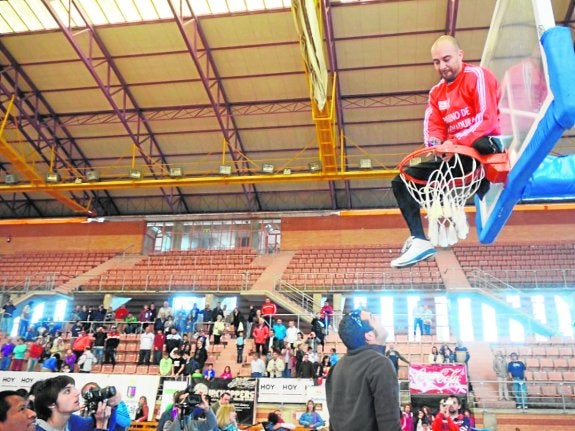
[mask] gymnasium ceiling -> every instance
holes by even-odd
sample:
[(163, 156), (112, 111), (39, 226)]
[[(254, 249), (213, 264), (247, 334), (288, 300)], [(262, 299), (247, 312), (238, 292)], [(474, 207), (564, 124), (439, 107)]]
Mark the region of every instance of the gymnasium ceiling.
[[(448, 32), (456, 35), (465, 52), (465, 61), (477, 64), (480, 60), (496, 0), (322, 0), (326, 57), (331, 71), (335, 71), (336, 156), (343, 171), (357, 171), (360, 159), (371, 159), (374, 168), (388, 174), (373, 178), (368, 175), (338, 179), (307, 175), (309, 163), (318, 160), (318, 142), (303, 59), (289, 0), (182, 0), (138, 0), (10, 0), (0, 3), (0, 101), (3, 117), (10, 108), (3, 137), (19, 157), (0, 155), (0, 219), (69, 216), (88, 208), (94, 216), (206, 214), (228, 212), (274, 212), (394, 208), (395, 201), (389, 189), (389, 175), (403, 156), (420, 146), (423, 113), (428, 89), (438, 80), (430, 61), (429, 48), (437, 37)], [(574, 28), (574, 0), (552, 0), (556, 23)], [(575, 153), (574, 133), (570, 130), (554, 150), (559, 154)], [(68, 188), (56, 191), (44, 188), (45, 173), (57, 173)], [(35, 187), (3, 184), (7, 174), (37, 179)], [(261, 178), (263, 164), (272, 164), (276, 175), (252, 184), (250, 176)], [(169, 170), (180, 166), (190, 181), (169, 178)], [(127, 180), (130, 169), (140, 170), (144, 180)], [(231, 165), (232, 176), (219, 176), (220, 165)], [(101, 182), (88, 182), (88, 171), (97, 172)], [(65, 11), (70, 4), (74, 13)]]

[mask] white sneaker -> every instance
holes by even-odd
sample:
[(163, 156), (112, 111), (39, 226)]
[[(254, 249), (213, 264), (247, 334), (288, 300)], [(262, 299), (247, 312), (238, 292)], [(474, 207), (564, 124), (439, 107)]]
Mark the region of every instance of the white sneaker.
[(409, 237), (406, 241), (402, 249), (402, 255), (396, 259), (392, 260), (390, 264), (392, 268), (403, 268), (412, 266), (419, 262), (427, 259), (435, 255), (437, 251), (429, 241), (419, 238)]

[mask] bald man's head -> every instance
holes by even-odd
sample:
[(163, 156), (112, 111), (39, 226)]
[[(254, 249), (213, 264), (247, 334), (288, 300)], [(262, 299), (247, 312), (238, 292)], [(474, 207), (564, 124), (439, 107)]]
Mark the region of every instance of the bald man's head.
[(443, 35), (436, 40), (432, 46), (431, 51), (432, 60), (435, 68), (443, 79), (448, 82), (454, 81), (462, 69), (463, 65), (463, 53), (458, 42), (454, 37), (447, 35)]

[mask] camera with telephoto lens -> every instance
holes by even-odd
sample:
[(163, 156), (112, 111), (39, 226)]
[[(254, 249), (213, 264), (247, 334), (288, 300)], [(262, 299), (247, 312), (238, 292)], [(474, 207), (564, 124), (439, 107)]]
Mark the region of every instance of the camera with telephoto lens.
[(116, 395), (116, 388), (113, 386), (109, 386), (104, 388), (95, 388), (91, 390), (84, 393), (83, 397), (85, 401), (86, 408), (89, 412), (93, 412), (97, 410), (98, 404), (99, 402), (104, 401)]

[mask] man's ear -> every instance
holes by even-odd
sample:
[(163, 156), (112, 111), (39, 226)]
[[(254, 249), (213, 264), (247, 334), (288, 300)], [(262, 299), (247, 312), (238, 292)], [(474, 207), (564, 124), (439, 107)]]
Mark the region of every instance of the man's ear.
[(376, 335), (374, 331), (369, 331), (364, 334), (365, 340), (367, 344), (373, 344), (376, 340)]

